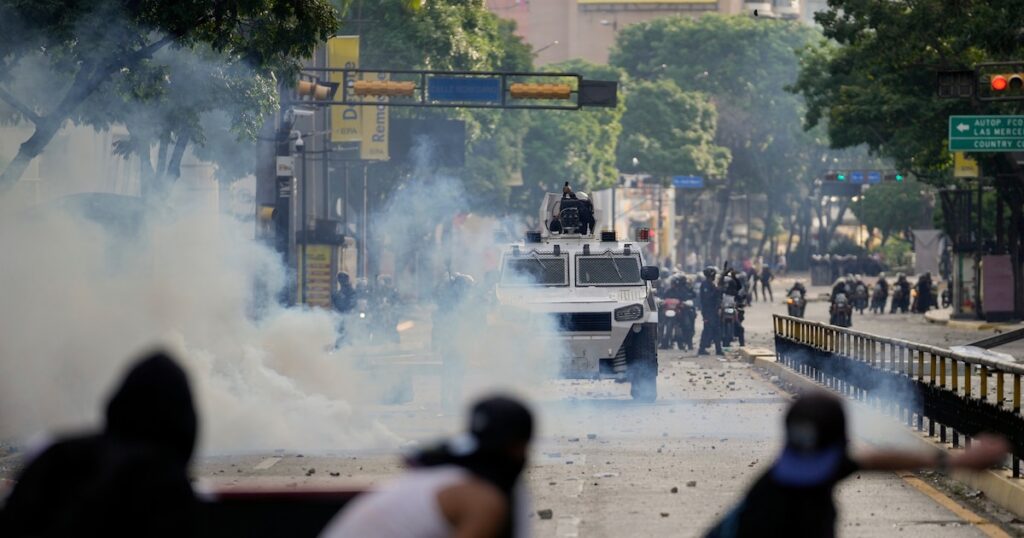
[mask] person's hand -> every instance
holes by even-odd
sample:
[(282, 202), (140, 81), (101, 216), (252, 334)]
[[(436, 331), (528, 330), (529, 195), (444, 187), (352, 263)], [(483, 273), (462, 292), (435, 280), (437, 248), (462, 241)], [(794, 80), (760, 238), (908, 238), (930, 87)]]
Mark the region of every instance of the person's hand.
[(950, 459), (950, 467), (980, 470), (988, 468), (1003, 461), (1010, 448), (1009, 444), (1003, 436), (988, 434), (982, 434), (972, 440), (971, 448)]

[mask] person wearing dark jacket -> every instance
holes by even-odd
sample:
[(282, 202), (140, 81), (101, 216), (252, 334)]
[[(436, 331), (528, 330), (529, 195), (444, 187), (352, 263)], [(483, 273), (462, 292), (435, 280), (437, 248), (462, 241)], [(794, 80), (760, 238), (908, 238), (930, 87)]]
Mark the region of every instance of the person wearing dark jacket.
[(167, 354), (156, 352), (137, 362), (108, 402), (105, 427), (98, 433), (62, 438), (47, 448), (22, 470), (0, 512), (0, 528), (5, 537), (121, 536), (184, 537), (196, 535), (198, 505), (189, 481), (188, 467), (196, 440), (197, 419), (187, 378), (184, 371)]
[(851, 455), (848, 450), (845, 414), (841, 401), (830, 393), (814, 392), (800, 397), (790, 408), (785, 418), (786, 443), (780, 455), (766, 472), (757, 479), (736, 507), (731, 510), (705, 535), (709, 538), (736, 538), (781, 536), (797, 538), (829, 538), (835, 536), (837, 511), (834, 500), (834, 489), (845, 478), (862, 471), (906, 471), (920, 469), (961, 469), (982, 470), (1001, 461), (1010, 447), (1004, 438), (983, 434), (977, 436), (969, 449), (952, 455), (944, 449), (923, 452), (891, 449)]
[(915, 287), (917, 293), (914, 312), (919, 313), (926, 313), (931, 307), (933, 303), (932, 282), (930, 273), (925, 272), (918, 280)]
[(409, 469), (401, 476), (359, 497), (332, 520), (320, 535), (324, 538), (403, 538), (445, 536), (460, 536), (480, 538), (510, 538), (530, 534), (524, 494), (520, 486), (520, 476), (526, 467), (528, 447), (533, 433), (532, 413), (518, 400), (503, 396), (492, 396), (476, 403), (471, 411), (466, 432), (446, 442), (419, 452), (408, 459)]
[(703, 329), (701, 335), (698, 355), (708, 355), (708, 345), (714, 343), (716, 355), (724, 355), (721, 343), (721, 319), (719, 309), (722, 303), (722, 291), (714, 282), (717, 270), (714, 266), (708, 266), (704, 271), (705, 280), (701, 283), (699, 291), (701, 312), (703, 320)]

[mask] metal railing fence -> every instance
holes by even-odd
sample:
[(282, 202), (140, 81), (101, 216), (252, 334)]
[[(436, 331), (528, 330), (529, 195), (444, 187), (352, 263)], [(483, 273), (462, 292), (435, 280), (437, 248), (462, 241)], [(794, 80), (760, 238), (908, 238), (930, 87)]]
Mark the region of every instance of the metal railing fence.
[(941, 442), (950, 442), (957, 448), (962, 442), (968, 446), (972, 437), (983, 431), (1002, 434), (1012, 445), (1012, 471), (1015, 478), (1020, 478), (1020, 458), (1024, 456), (1024, 418), (1021, 414), (1021, 378), (1024, 373), (1024, 365), (976, 357), (964, 356), (948, 349), (871, 334), (794, 317), (773, 315), (777, 359), (796, 371), (852, 398), (873, 403), (921, 431), (927, 430), (930, 436), (938, 435)]

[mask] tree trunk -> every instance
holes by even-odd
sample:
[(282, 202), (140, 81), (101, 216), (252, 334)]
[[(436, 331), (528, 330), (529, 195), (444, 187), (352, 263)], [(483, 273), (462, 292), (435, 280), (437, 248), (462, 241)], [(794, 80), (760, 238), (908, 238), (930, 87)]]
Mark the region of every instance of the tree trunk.
[(40, 154), (56, 134), (63, 122), (64, 117), (57, 118), (49, 116), (36, 124), (36, 128), (31, 137), (22, 143), (16, 156), (7, 166), (0, 177), (0, 192), (9, 188), (21, 178), (31, 161)]
[(722, 243), (721, 239), (730, 203), (730, 195), (734, 180), (730, 177), (727, 181), (725, 186), (719, 193), (719, 203), (718, 214), (714, 225), (711, 229), (709, 241), (711, 248), (709, 255), (713, 262), (717, 264), (721, 255)]
[(180, 167), (183, 156), (189, 142), (189, 137), (186, 135), (179, 135), (176, 140), (167, 169), (167, 175), (173, 182), (180, 178), (181, 172)]
[(1019, 188), (1015, 188), (1011, 197), (1011, 206), (1009, 237), (1009, 249), (1014, 283), (1013, 287), (1014, 297), (1014, 314), (1017, 319), (1024, 319), (1024, 273), (1021, 262), (1021, 249), (1022, 237), (1021, 233), (1022, 217), (1022, 211), (1021, 207), (1024, 202), (1024, 198), (1021, 194)]
[(789, 214), (788, 232), (789, 231), (785, 248), (784, 253), (787, 262), (789, 262), (794, 238), (795, 237), (798, 224), (798, 220), (795, 214)]
[(771, 222), (774, 216), (774, 206), (769, 197), (767, 205), (768, 206), (764, 220), (762, 237), (758, 246), (756, 255), (759, 257), (763, 255), (763, 250), (769, 239), (769, 232), (772, 227)]
[(21, 178), (29, 163), (43, 151), (63, 124), (86, 98), (92, 95), (112, 74), (124, 67), (133, 66), (138, 62), (149, 57), (155, 52), (172, 41), (171, 37), (166, 37), (125, 57), (118, 57), (92, 70), (84, 68), (77, 73), (68, 91), (51, 113), (35, 121), (35, 130), (32, 136), (21, 145), (17, 154), (0, 175), (0, 192), (10, 188)]

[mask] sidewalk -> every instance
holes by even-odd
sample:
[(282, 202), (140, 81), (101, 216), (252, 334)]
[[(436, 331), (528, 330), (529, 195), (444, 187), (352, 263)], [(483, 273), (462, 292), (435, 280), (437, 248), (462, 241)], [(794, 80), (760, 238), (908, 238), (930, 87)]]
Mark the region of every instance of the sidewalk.
[(1002, 331), (1006, 331), (1024, 328), (1024, 323), (999, 323), (989, 322), (982, 320), (956, 320), (950, 318), (952, 310), (951, 309), (930, 310), (924, 314), (925, 319), (930, 323), (946, 326), (953, 329), (964, 330), (990, 331), (995, 330)]

